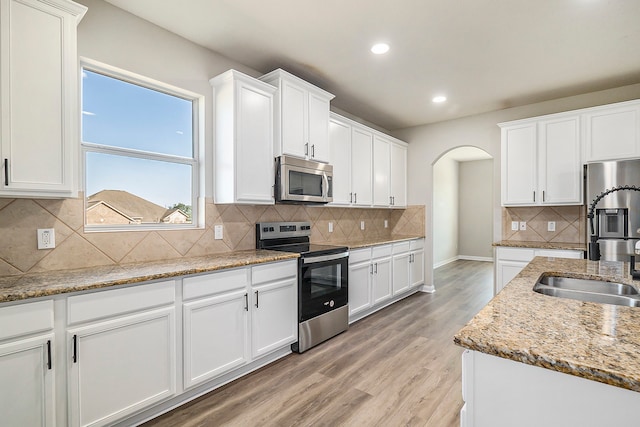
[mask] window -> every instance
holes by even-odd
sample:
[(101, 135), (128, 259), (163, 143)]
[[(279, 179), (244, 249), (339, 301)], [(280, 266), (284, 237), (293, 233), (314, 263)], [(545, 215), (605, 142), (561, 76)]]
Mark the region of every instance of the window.
[(200, 177), (200, 118), (202, 97), (198, 95), (102, 65), (83, 61), (82, 74), (82, 150), (84, 159), (85, 229), (90, 230), (172, 229), (204, 225), (198, 203), (202, 196)]

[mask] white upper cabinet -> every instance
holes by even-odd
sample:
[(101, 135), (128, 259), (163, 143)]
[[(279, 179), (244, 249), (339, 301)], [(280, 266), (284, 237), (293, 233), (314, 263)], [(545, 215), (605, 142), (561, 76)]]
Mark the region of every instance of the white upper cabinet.
[(558, 205), (575, 205), (582, 204), (582, 171), (580, 137), (580, 121), (578, 116), (555, 116), (501, 124), (502, 148), (502, 206)]
[(51, 198), (76, 197), (78, 188), (79, 102), (78, 90), (77, 25), (86, 11), (86, 7), (67, 0), (0, 0), (0, 101), (1, 105), (0, 126), (0, 153), (2, 161), (0, 196), (13, 197), (46, 197)]
[(261, 77), (261, 80), (279, 88), (275, 98), (275, 134), (274, 155), (279, 156), (284, 154), (306, 159), (324, 162), (329, 162), (329, 116), (330, 100), (334, 98), (333, 95), (281, 69), (277, 69)]
[(374, 206), (387, 206), (391, 205), (390, 190), (390, 141), (375, 134), (373, 141), (373, 202)]
[(348, 123), (333, 115), (332, 114), (329, 124), (329, 162), (333, 167), (333, 205), (348, 205), (352, 203), (351, 180), (351, 127)]
[(215, 120), (216, 126), (214, 180), (214, 203), (232, 203), (273, 204), (274, 162), (273, 146), (274, 134), (273, 116), (274, 118), (273, 99), (276, 88), (270, 85), (234, 70), (230, 70), (210, 80), (214, 88), (215, 102)]
[(364, 128), (354, 127), (352, 129), (351, 158), (352, 174), (352, 204), (358, 206), (371, 206), (373, 202), (372, 195), (372, 154), (373, 136), (372, 132)]
[(391, 206), (395, 208), (405, 208), (407, 203), (406, 197), (407, 183), (407, 145), (403, 142), (393, 142), (391, 145), (391, 157), (390, 188)]
[(590, 162), (636, 158), (640, 158), (640, 101), (630, 101), (586, 110), (584, 114), (585, 144), (585, 161)]

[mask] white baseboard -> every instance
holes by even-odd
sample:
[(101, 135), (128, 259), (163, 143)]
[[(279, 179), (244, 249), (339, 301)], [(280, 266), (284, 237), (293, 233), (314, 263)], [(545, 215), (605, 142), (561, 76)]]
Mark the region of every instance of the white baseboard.
[(493, 257), (485, 257), (471, 256), (461, 255), (457, 257), (459, 258), (457, 259), (464, 260), (478, 261), (487, 262), (492, 262), (494, 261)]
[(423, 284), (419, 289), (420, 292), (429, 293), (435, 293), (436, 291), (436, 289), (434, 285), (432, 284), (426, 285), (428, 284)]
[(458, 260), (459, 258), (459, 256), (457, 256), (443, 261), (441, 261), (433, 265), (434, 270), (435, 269), (438, 268), (447, 264)]

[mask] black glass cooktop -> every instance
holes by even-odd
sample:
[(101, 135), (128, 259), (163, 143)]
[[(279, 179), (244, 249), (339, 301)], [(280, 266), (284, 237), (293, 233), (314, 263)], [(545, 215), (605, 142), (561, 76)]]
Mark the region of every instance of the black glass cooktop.
[(301, 255), (307, 255), (311, 254), (316, 255), (333, 254), (348, 251), (348, 247), (344, 246), (321, 245), (317, 244), (303, 243), (297, 243), (295, 244), (288, 244), (265, 248), (266, 249), (289, 252), (298, 253)]

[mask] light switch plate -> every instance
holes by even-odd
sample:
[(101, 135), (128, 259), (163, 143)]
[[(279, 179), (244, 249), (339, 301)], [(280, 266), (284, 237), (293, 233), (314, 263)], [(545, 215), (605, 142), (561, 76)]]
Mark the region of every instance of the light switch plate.
[(519, 229), (519, 225), (518, 221), (512, 221), (511, 224), (511, 230), (514, 231), (518, 231)]
[(384, 222), (384, 228), (388, 228), (388, 220), (385, 219)]
[(219, 240), (223, 239), (223, 225), (215, 225), (214, 228), (214, 238), (215, 240)]
[(365, 230), (365, 221), (361, 221), (360, 224), (360, 228), (361, 230)]
[(547, 230), (550, 232), (554, 232), (556, 229), (556, 222), (554, 221), (548, 221), (548, 225)]
[(334, 228), (334, 226), (333, 222), (329, 222), (328, 225), (328, 229), (329, 233), (332, 233)]
[(38, 249), (51, 249), (55, 248), (55, 231), (52, 227), (48, 229), (37, 229), (37, 245)]
[(527, 227), (526, 226), (526, 221), (520, 221), (519, 226), (520, 231), (526, 231)]

